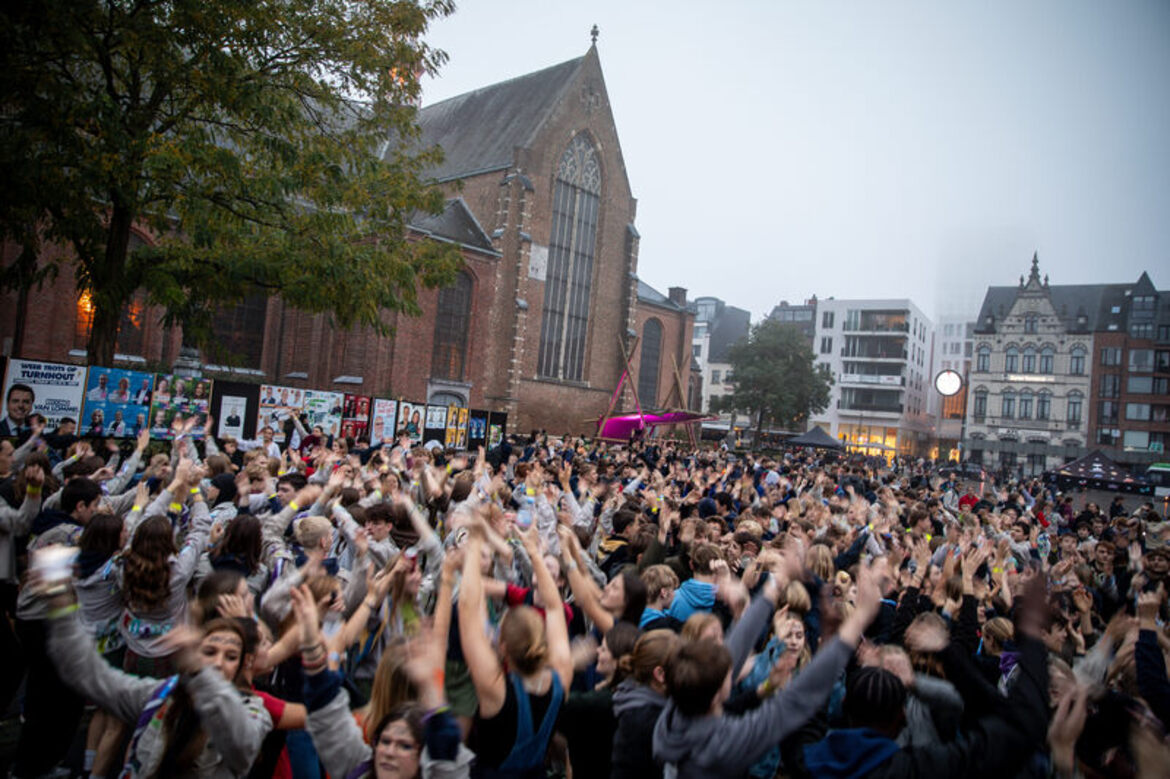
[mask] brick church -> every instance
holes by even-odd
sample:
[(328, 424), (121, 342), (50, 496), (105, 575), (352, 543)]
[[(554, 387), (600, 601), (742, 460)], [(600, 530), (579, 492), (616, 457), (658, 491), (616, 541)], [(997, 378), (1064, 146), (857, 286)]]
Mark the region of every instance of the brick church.
[[(507, 411), (511, 428), (592, 433), (624, 369), (623, 346), (631, 350), (632, 382), (644, 407), (677, 406), (697, 396), (690, 364), (694, 310), (680, 287), (663, 294), (639, 279), (636, 210), (595, 45), (582, 57), (421, 108), (417, 117), (425, 144), (439, 144), (446, 159), (432, 174), (450, 196), (443, 214), (415, 219), (410, 230), (417, 235), (459, 244), (466, 264), (452, 287), (420, 293), (421, 316), (388, 315), (396, 335), (382, 338), (371, 330), (334, 330), (326, 316), (302, 313), (273, 298), (258, 296), (221, 312), (215, 332), (225, 351), (238, 357), (234, 365), (204, 364), (207, 376)], [(6, 355), (31, 359), (84, 362), (91, 312), (87, 297), (78, 295), (68, 272), (20, 305), (14, 293), (0, 296), (0, 342)], [(130, 299), (123, 314), (117, 350), (119, 365), (167, 368), (178, 357), (183, 335), (160, 324), (157, 313)], [(624, 408), (632, 408), (632, 393), (626, 392)]]

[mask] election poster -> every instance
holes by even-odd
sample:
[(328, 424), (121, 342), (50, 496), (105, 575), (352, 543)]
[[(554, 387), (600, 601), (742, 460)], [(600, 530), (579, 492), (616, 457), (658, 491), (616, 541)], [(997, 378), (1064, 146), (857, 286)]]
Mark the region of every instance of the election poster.
[(231, 437), (240, 440), (250, 440), (256, 437), (256, 424), (257, 412), (260, 395), (260, 385), (217, 379), (214, 384), (210, 412), (215, 421), (217, 436), (221, 438)]
[(148, 427), (151, 408), (154, 378), (153, 374), (130, 370), (94, 366), (89, 368), (80, 431), (82, 435), (91, 436), (133, 437)]
[(257, 437), (265, 427), (270, 427), (274, 434), (273, 440), (279, 444), (285, 443), (285, 422), (302, 413), (306, 391), (295, 388), (269, 385), (261, 385), (256, 432)]
[(447, 420), (444, 441), (445, 448), (456, 448), (458, 439), (458, 415), (459, 407), (451, 404), (447, 409)]
[(47, 430), (54, 430), (63, 418), (73, 419), (81, 426), (81, 414), (87, 368), (83, 366), (18, 359), (10, 359), (4, 385), (5, 412), (0, 419), (0, 436), (16, 436), (26, 429), (28, 415), (38, 412), (47, 419)]
[(306, 390), (304, 394), (303, 410), (307, 418), (305, 425), (309, 433), (313, 433), (315, 427), (320, 427), (325, 436), (330, 437), (338, 436), (340, 432), (344, 397), (343, 393), (317, 390)]
[(440, 443), (444, 442), (446, 431), (447, 407), (438, 405), (426, 405), (425, 410), (425, 424), (423, 432), (423, 442), (435, 441)]
[(488, 415), (488, 411), (478, 410), (471, 410), (469, 415), (468, 426), (468, 449), (474, 449), (480, 446), (486, 446)]
[(396, 431), (397, 402), (392, 400), (374, 399), (370, 424), (370, 437), (371, 443), (375, 444), (384, 440), (394, 440)]
[[(367, 396), (355, 395), (346, 393), (344, 397), (341, 432), (342, 437), (355, 439), (365, 437), (369, 429), (371, 398)], [(376, 443), (378, 439), (370, 438), (371, 443)]]
[(412, 446), (422, 442), (424, 425), (423, 418), (425, 411), (425, 405), (411, 402), (401, 401), (399, 405), (397, 421), (397, 436), (405, 435), (409, 437)]
[(156, 374), (151, 405), (150, 432), (151, 438), (170, 439), (174, 438), (174, 423), (176, 419), (184, 422), (193, 417), (196, 421), (191, 433), (194, 437), (202, 437), (207, 419), (212, 393), (212, 379), (183, 377), (170, 374)]

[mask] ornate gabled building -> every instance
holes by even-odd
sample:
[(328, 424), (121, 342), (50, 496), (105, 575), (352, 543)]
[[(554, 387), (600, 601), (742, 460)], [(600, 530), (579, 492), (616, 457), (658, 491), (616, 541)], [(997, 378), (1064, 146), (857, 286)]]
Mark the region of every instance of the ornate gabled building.
[(1088, 407), (1091, 390), (1093, 342), (1103, 285), (1074, 285), (1050, 286), (1047, 276), (1041, 278), (1037, 256), (1033, 256), (1029, 277), (1021, 277), (1018, 287), (989, 287), (974, 328), (974, 356), (969, 377), (965, 459), (993, 467), (1001, 466), (1027, 474), (1038, 473), (1085, 454)]

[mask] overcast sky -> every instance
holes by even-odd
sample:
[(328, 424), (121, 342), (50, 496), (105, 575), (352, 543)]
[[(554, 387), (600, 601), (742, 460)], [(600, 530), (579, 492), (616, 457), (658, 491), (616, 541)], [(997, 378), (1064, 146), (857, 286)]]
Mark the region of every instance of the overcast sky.
[(987, 285), (1013, 284), (1028, 268), (1034, 249), (1053, 283), (1130, 282), (1146, 269), (1159, 289), (1170, 287), (1170, 3), (1165, 0), (951, 0), (840, 2), (833, 0), (729, 0), (724, 3), (646, 0), (460, 0), (455, 15), (434, 25), (428, 40), (451, 56), (440, 77), (424, 84), (424, 105), (579, 56), (588, 49), (591, 24), (600, 25), (599, 55), (638, 211), (640, 277), (658, 289), (687, 286), (690, 296), (713, 295), (752, 311), (754, 322), (781, 299), (910, 297), (929, 315), (975, 315)]

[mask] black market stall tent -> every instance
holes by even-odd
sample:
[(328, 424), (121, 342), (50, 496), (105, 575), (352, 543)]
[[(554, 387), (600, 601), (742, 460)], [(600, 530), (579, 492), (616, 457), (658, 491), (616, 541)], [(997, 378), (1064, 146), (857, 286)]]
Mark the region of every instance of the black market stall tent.
[(844, 446), (841, 442), (833, 438), (820, 427), (813, 427), (810, 431), (784, 441), (785, 446), (800, 447), (807, 447), (837, 450), (843, 450)]
[(1153, 494), (1153, 485), (1144, 477), (1130, 473), (1099, 450), (1095, 450), (1091, 453), (1045, 474), (1048, 480), (1056, 484), (1059, 489), (1064, 490), (1080, 488), (1136, 494)]

